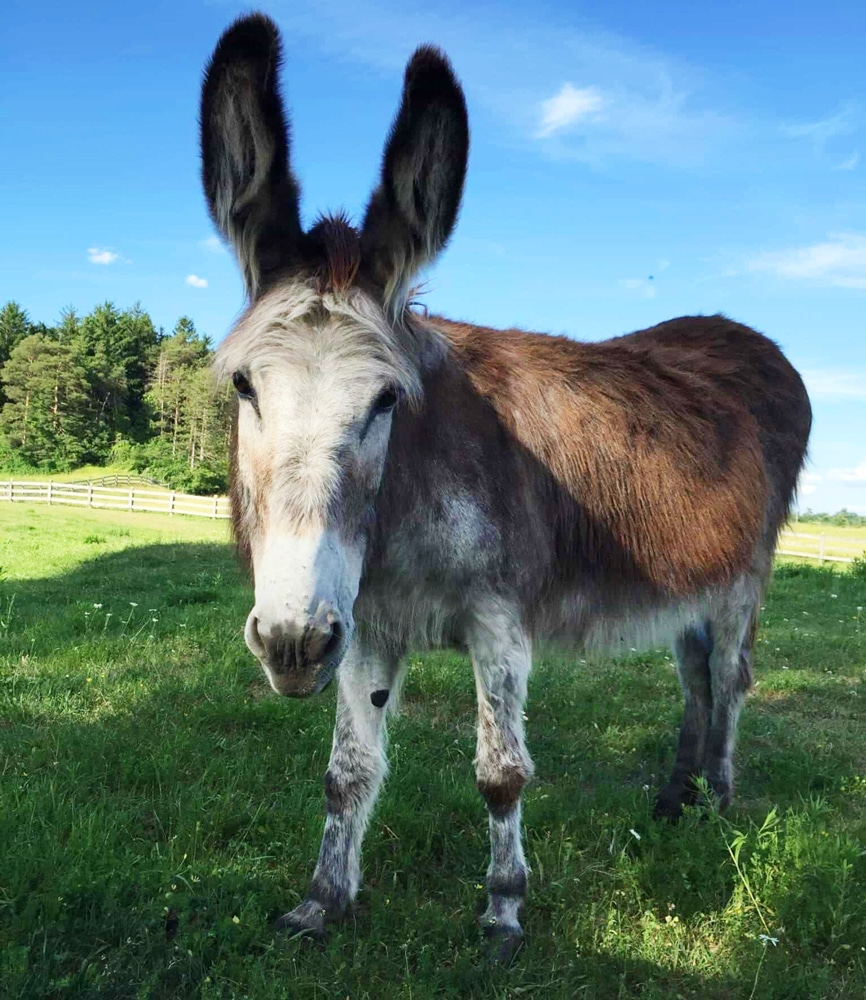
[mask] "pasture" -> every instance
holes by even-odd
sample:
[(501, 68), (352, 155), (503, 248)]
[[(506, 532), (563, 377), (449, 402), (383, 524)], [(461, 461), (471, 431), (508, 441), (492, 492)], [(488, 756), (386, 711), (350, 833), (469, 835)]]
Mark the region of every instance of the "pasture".
[(448, 652), (413, 657), (390, 747), (392, 773), (366, 839), (364, 887), (354, 915), (321, 946), (273, 936), (268, 921), (300, 901), (313, 867), (323, 823), (322, 779), (330, 747), (335, 692), (304, 703), (272, 697), (241, 636), (251, 595), (234, 564), (223, 521), (4, 504), (0, 511), (0, 995), (20, 997), (432, 997), (851, 998), (866, 992), (866, 580), (852, 573), (781, 563), (766, 601), (756, 653), (756, 679), (740, 728), (738, 800), (726, 816), (690, 814), (675, 827), (651, 820), (652, 795), (670, 768), (682, 699), (666, 653), (587, 662), (560, 652), (540, 654), (530, 684), (528, 739), (538, 773), (524, 797), (527, 857), (533, 870), (525, 918), (527, 944), (510, 969), (487, 966), (472, 915), (483, 905), (488, 846), (485, 809), (473, 785), (475, 691), (468, 661)]

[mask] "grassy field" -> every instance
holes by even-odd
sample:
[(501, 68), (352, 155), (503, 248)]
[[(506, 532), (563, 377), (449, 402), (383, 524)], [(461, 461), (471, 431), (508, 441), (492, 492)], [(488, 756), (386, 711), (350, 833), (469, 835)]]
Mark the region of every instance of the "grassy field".
[(235, 569), (222, 522), (5, 504), (0, 515), (0, 997), (309, 997), (720, 998), (860, 998), (866, 986), (866, 579), (829, 570), (781, 565), (766, 603), (756, 662), (757, 683), (741, 725), (739, 799), (726, 817), (691, 815), (674, 827), (651, 820), (651, 798), (672, 760), (680, 703), (673, 667), (664, 653), (588, 663), (563, 656), (541, 656), (531, 680), (528, 737), (539, 775), (526, 794), (527, 855), (533, 868), (523, 951), (510, 969), (487, 966), (475, 926), (487, 856), (486, 815), (472, 783), (474, 688), (466, 659), (447, 653), (412, 658), (402, 713), (392, 726), (392, 773), (367, 841), (364, 887), (355, 916), (322, 946), (273, 937), (268, 921), (298, 902), (312, 870), (322, 825), (322, 779), (330, 744), (334, 691), (308, 703), (272, 698), (241, 639), (250, 591)]
[(85, 482), (91, 479), (100, 479), (114, 474), (123, 475), (130, 474), (129, 469), (122, 466), (106, 466), (88, 465), (66, 472), (57, 472), (49, 473), (41, 471), (23, 473), (0, 471), (0, 480), (33, 481), (43, 482), (50, 479), (56, 482)]

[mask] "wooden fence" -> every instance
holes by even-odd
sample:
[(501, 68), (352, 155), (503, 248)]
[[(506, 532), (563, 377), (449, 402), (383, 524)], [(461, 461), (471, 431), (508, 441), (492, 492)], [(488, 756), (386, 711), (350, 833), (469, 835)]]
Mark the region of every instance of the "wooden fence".
[(75, 485), (114, 486), (147, 486), (159, 488), (165, 490), (170, 490), (170, 486), (163, 482), (137, 474), (112, 474), (101, 477), (78, 480), (73, 481)]
[(852, 563), (855, 557), (866, 557), (866, 537), (862, 538), (827, 535), (823, 533), (809, 533), (787, 527), (781, 534), (776, 552), (780, 555), (805, 558), (823, 563)]
[[(202, 497), (165, 489), (131, 486), (125, 488), (76, 483), (12, 481), (0, 481), (0, 501), (58, 504), (95, 508), (201, 516), (224, 520), (230, 516), (229, 502), (226, 497)], [(823, 563), (852, 563), (855, 557), (866, 555), (866, 538), (847, 537), (803, 532), (789, 527), (781, 534), (777, 554), (813, 560)]]
[(171, 490), (136, 487), (123, 488), (98, 486), (91, 483), (83, 484), (54, 482), (0, 481), (0, 501), (58, 504), (95, 508), (188, 515), (224, 519), (229, 517), (229, 500), (225, 497), (207, 497), (191, 495)]

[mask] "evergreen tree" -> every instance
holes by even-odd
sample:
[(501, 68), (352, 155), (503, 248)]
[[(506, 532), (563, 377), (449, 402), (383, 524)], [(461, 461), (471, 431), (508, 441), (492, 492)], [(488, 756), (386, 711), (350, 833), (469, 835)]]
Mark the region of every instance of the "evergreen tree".
[(47, 468), (69, 468), (82, 463), (91, 457), (88, 452), (87, 429), (91, 419), (87, 374), (74, 348), (39, 334), (26, 337), (16, 345), (1, 371), (7, 399), (0, 416), (0, 424), (12, 448), (18, 451), (27, 462)]
[(151, 384), (146, 397), (152, 408), (156, 421), (156, 431), (159, 437), (171, 443), (171, 453), (174, 458), (185, 452), (188, 435), (188, 397), (191, 380), (196, 371), (209, 363), (210, 348), (207, 338), (199, 336), (192, 321), (187, 317), (181, 317), (171, 336), (163, 339), (160, 345)]
[(208, 338), (199, 334), (190, 318), (180, 317), (170, 337), (163, 336), (140, 305), (121, 311), (107, 301), (81, 319), (72, 308), (65, 309), (56, 328), (32, 323), (22, 308), (13, 302), (0, 311), (0, 363), (0, 419), (0, 460), (51, 469), (112, 458), (155, 476), (180, 489), (217, 493), (226, 489), (230, 388), (217, 386), (211, 374), (212, 351)]
[(138, 305), (121, 313), (110, 301), (94, 309), (81, 323), (78, 339), (88, 372), (91, 394), (95, 402), (95, 416), (94, 439), (106, 457), (111, 444), (119, 434), (137, 441), (147, 440), (149, 417), (144, 398), (148, 376), (156, 351), (159, 335), (150, 318)]
[[(9, 300), (0, 312), (0, 367), (6, 362), (15, 346), (30, 333), (30, 322), (27, 312), (17, 303)], [(0, 381), (0, 407), (5, 401), (2, 381)]]

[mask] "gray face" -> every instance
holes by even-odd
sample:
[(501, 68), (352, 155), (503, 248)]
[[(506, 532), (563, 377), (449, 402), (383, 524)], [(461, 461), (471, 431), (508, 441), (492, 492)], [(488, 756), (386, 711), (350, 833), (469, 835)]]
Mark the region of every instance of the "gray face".
[(353, 607), (358, 591), (365, 551), (366, 533), (383, 473), (393, 415), (405, 374), (389, 363), (387, 347), (378, 340), (375, 305), (359, 291), (342, 297), (317, 295), (304, 283), (278, 288), (260, 300), (219, 351), (219, 365), (233, 379), (239, 396), (234, 489), (237, 528), (251, 554), (255, 583), (255, 603), (246, 623), (246, 643), (261, 663), (275, 692), (302, 697), (321, 690), (332, 679), (354, 632)]

